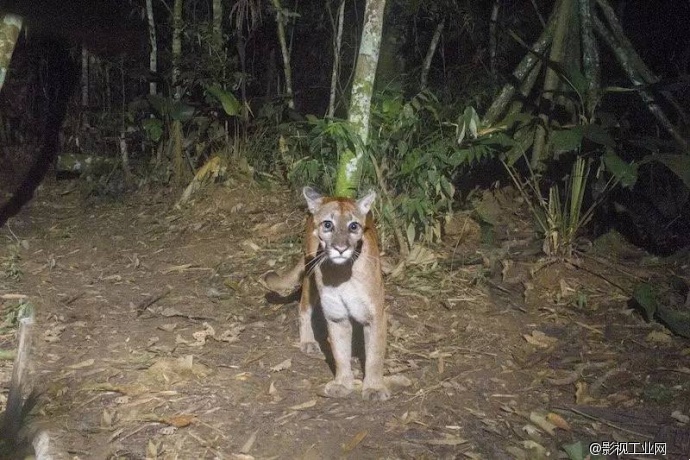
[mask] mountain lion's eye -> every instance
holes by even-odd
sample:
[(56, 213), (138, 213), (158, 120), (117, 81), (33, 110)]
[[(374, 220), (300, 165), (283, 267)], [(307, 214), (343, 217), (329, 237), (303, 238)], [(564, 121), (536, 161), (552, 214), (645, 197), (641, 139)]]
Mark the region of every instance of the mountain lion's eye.
[(352, 232), (356, 232), (359, 230), (360, 226), (360, 224), (356, 222), (353, 222), (349, 224), (349, 231)]
[(327, 220), (322, 222), (322, 226), (325, 231), (331, 231), (333, 228), (333, 222)]

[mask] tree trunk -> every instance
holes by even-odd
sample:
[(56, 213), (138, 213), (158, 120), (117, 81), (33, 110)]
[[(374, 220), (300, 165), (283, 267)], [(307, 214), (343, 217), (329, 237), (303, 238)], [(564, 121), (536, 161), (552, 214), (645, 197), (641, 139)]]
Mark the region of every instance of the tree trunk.
[(431, 41), (424, 60), (421, 73), (421, 89), (423, 90), (427, 88), (428, 82), (428, 76), (433, 57), (434, 56), (444, 28), (445, 22), (444, 18), (437, 26), (435, 30)]
[(212, 9), (213, 7), (213, 24), (212, 33), (214, 44), (217, 50), (221, 50), (223, 48), (222, 25), (223, 8), (221, 0), (213, 0)]
[(501, 3), (501, 0), (494, 0), (489, 25), (489, 43), (490, 65), (490, 71), (493, 83), (497, 80), (497, 62), (496, 64), (497, 56), (497, 26)]
[(410, 0), (395, 0), (388, 3), (387, 19), (385, 34), (382, 33), (376, 75), (376, 85), (374, 89), (378, 91), (384, 91), (393, 97), (402, 96), (405, 70), (406, 66), (404, 55), (401, 50), (407, 39), (409, 11), (406, 7)]
[(371, 98), (373, 92), (380, 48), (385, 8), (385, 0), (367, 0), (365, 8), (364, 22), (352, 89), (348, 118), (354, 133), (359, 138), (354, 151), (348, 150), (340, 153), (335, 192), (337, 196), (353, 197), (357, 191), (361, 174), (361, 164), (368, 138)]
[(286, 21), (286, 17), (284, 13), (279, 0), (271, 0), (276, 11), (276, 18), (278, 34), (283, 59), (285, 80), (285, 89), (289, 108), (294, 109), (294, 100), (292, 86), (292, 82), (289, 51), (288, 50), (284, 24)]
[(172, 84), (175, 90), (175, 99), (178, 100), (181, 98), (181, 88), (179, 79), (180, 75), (180, 67), (179, 69), (181, 54), (182, 42), (181, 38), (182, 34), (183, 22), (182, 16), (183, 8), (183, 0), (174, 0), (173, 19), (172, 54)]
[(587, 93), (585, 96), (585, 109), (587, 118), (592, 119), (600, 98), (601, 74), (599, 54), (593, 28), (593, 16), (592, 0), (579, 0), (579, 12), (582, 31), (581, 35), (582, 45), (582, 55), (584, 75), (588, 83)]
[[(149, 42), (150, 49), (149, 62), (150, 78), (156, 78), (157, 72), (157, 55), (158, 51), (155, 21), (153, 11), (152, 0), (146, 0), (146, 13), (148, 22)], [(150, 81), (149, 86), (149, 94), (153, 95), (157, 94), (157, 85), (156, 81)]]
[(690, 154), (690, 146), (684, 138), (676, 129), (656, 101), (652, 93), (643, 87), (646, 83), (637, 66), (637, 58), (632, 56), (637, 54), (632, 49), (628, 48), (622, 43), (610, 32), (599, 18), (595, 17), (594, 20), (595, 30), (611, 49), (633, 85), (638, 91), (643, 101), (652, 115), (656, 118), (659, 123), (671, 136), (686, 154)]
[(334, 40), (334, 55), (329, 102), (327, 114), (327, 118), (333, 118), (335, 113), (335, 109), (336, 91), (337, 87), (340, 62), (340, 55), (342, 40), (344, 18), (345, 0), (341, 0), (339, 5), (337, 18), (333, 28), (335, 33)]
[[(513, 76), (516, 81), (521, 81), (529, 74), (531, 70), (540, 59), (538, 55), (544, 52), (551, 43), (558, 18), (556, 14), (559, 5), (562, 0), (557, 0), (557, 3), (548, 22), (546, 27), (539, 38), (532, 47), (532, 52), (526, 54), (513, 72)], [(486, 126), (491, 125), (499, 120), (508, 104), (513, 98), (516, 88), (512, 83), (506, 83), (487, 111), (481, 123)]]
[(89, 106), (89, 53), (87, 49), (82, 46), (81, 55), (81, 73), (80, 77), (81, 101), (81, 107), (85, 108)]
[(0, 89), (2, 89), (8, 70), (13, 52), (20, 32), (22, 27), (22, 18), (12, 14), (5, 14), (0, 22)]
[[(180, 82), (180, 62), (182, 42), (181, 39), (183, 23), (182, 16), (183, 4), (183, 0), (175, 0), (174, 4), (173, 17), (172, 57), (173, 64), (172, 73), (172, 83), (175, 90), (174, 96), (175, 100), (179, 101), (181, 97), (182, 93)], [(173, 120), (172, 125), (173, 159), (173, 170), (175, 182), (179, 184), (183, 183), (184, 169), (183, 146), (182, 126), (180, 120)]]

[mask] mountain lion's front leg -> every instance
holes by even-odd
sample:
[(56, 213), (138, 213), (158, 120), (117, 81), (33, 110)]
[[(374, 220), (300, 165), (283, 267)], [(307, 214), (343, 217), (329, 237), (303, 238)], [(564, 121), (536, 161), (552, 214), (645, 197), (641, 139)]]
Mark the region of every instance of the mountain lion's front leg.
[(326, 385), (324, 391), (327, 396), (334, 397), (344, 397), (352, 392), (354, 376), (351, 368), (352, 342), (352, 325), (349, 318), (344, 318), (337, 321), (327, 319), (327, 324), (329, 335), (329, 339), (336, 369), (336, 374), (334, 379)]
[(386, 346), (386, 337), (387, 319), (384, 311), (379, 318), (374, 318), (370, 323), (363, 326), (364, 339), (365, 345), (365, 372), (362, 395), (363, 399), (368, 400), (373, 400), (384, 401), (390, 398), (390, 392), (383, 380), (385, 350)]
[(315, 288), (312, 276), (305, 275), (303, 282), (300, 302), (299, 305), (299, 326), (300, 348), (303, 353), (310, 354), (319, 353), (320, 349), (314, 335), (312, 324), (312, 318), (316, 293), (314, 292)]

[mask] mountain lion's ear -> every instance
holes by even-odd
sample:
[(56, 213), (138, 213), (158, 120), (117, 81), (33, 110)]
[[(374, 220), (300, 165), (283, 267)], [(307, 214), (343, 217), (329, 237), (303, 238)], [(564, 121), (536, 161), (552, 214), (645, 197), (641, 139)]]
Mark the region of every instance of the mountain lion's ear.
[(308, 207), (309, 211), (313, 214), (315, 213), (317, 209), (321, 206), (323, 200), (323, 196), (316, 191), (316, 190), (308, 186), (303, 188), (303, 194), (306, 200)]
[(365, 215), (369, 212), (374, 201), (376, 197), (376, 193), (375, 190), (370, 190), (365, 196), (357, 200), (356, 204), (360, 212)]

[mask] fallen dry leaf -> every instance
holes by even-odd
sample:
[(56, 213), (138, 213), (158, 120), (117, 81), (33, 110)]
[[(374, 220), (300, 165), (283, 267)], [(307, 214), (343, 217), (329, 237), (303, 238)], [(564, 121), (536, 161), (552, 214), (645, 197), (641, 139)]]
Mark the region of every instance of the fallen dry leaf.
[(245, 454), (249, 453), (253, 446), (256, 441), (257, 435), (259, 431), (258, 428), (257, 430), (253, 432), (247, 440), (240, 449), (240, 453)]
[(193, 415), (189, 414), (183, 414), (161, 419), (162, 422), (168, 425), (173, 426), (177, 428), (182, 428), (190, 425), (197, 418)]
[(271, 367), (270, 370), (274, 372), (277, 372), (289, 369), (291, 368), (292, 364), (291, 358), (289, 358), (276, 365)]
[(527, 342), (533, 345), (537, 346), (541, 348), (547, 348), (549, 347), (558, 341), (556, 338), (551, 337), (540, 331), (535, 330), (530, 334), (524, 334), (523, 337)]
[(532, 411), (529, 416), (529, 420), (531, 421), (540, 428), (545, 431), (552, 436), (555, 434), (556, 425), (547, 420), (546, 416), (534, 411)]
[(651, 343), (667, 345), (672, 343), (673, 339), (669, 333), (665, 331), (651, 331), (645, 338), (646, 341)]
[(60, 335), (67, 327), (63, 325), (56, 325), (43, 332), (43, 337), (46, 342), (52, 343), (56, 342), (60, 340)]
[(81, 362), (68, 366), (67, 367), (68, 369), (72, 369), (77, 370), (75, 369), (80, 369), (92, 366), (95, 362), (95, 360), (93, 359), (88, 359)]
[(360, 431), (347, 443), (342, 446), (342, 450), (346, 453), (350, 452), (354, 449), (360, 444), (362, 440), (366, 438), (368, 434), (368, 431)]
[(683, 424), (688, 424), (690, 421), (690, 417), (677, 410), (671, 413), (671, 417), (675, 419), (677, 421)]
[(455, 436), (448, 435), (444, 438), (427, 440), (423, 441), (425, 444), (441, 446), (455, 446), (467, 443), (468, 442), (466, 439)]
[(546, 415), (546, 420), (548, 421), (557, 427), (563, 430), (570, 431), (570, 426), (568, 422), (562, 417), (558, 414), (551, 412)]
[(586, 382), (576, 382), (576, 404), (581, 405), (590, 403), (595, 400), (589, 394), (588, 386)]
[(317, 402), (315, 398), (304, 403), (293, 406), (292, 406), (288, 409), (298, 411), (300, 410), (304, 410), (315, 406)]

